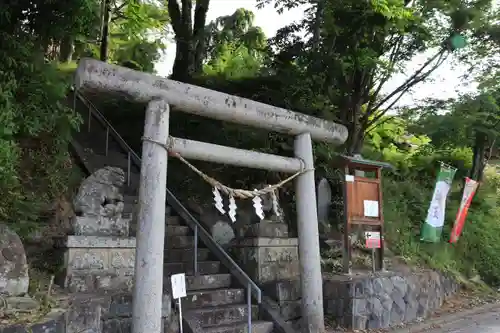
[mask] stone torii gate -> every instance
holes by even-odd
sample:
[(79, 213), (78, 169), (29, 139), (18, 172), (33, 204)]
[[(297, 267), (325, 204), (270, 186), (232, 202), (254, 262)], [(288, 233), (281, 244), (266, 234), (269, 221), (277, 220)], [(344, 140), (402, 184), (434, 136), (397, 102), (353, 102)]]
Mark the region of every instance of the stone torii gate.
[[(295, 181), (302, 299), (302, 314), (307, 333), (324, 333), (323, 297), (316, 202), (312, 140), (324, 141), (334, 144), (343, 144), (348, 136), (347, 128), (339, 124), (242, 98), (140, 72), (90, 59), (82, 59), (76, 72), (75, 87), (84, 91), (109, 92), (127, 96), (138, 102), (147, 103), (144, 137), (148, 139), (143, 141), (139, 201), (138, 227), (133, 311), (133, 333), (160, 333), (163, 283), (163, 267), (167, 165), (168, 154), (164, 147), (154, 142), (168, 145), (186, 159), (193, 159), (293, 173), (303, 170), (310, 170), (299, 175)], [(189, 140), (169, 137), (169, 123), (170, 105), (180, 111), (230, 122), (257, 127), (295, 136), (295, 158), (266, 154)]]

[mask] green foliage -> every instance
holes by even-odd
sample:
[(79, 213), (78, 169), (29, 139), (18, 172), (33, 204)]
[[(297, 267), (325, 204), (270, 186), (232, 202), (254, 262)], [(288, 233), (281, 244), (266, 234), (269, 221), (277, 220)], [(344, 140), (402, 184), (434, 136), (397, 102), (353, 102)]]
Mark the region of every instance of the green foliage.
[[(110, 10), (111, 17), (109, 26), (108, 47), (108, 58), (110, 62), (148, 72), (154, 72), (154, 65), (160, 58), (162, 53), (166, 48), (166, 41), (165, 36), (169, 19), (167, 9), (160, 3), (147, 1), (141, 2), (127, 0), (119, 4), (115, 3)], [(77, 34), (71, 33), (68, 37), (75, 43), (75, 51), (70, 60), (82, 57), (90, 57), (99, 58), (102, 17), (100, 11), (99, 3), (94, 0), (86, 0), (94, 3), (93, 10), (88, 16), (84, 30)]]
[(218, 50), (218, 54), (216, 58), (212, 59), (209, 63), (204, 66), (204, 74), (211, 76), (218, 76), (227, 79), (238, 79), (254, 77), (260, 70), (262, 66), (262, 61), (257, 57), (253, 56), (247, 48), (243, 45), (237, 46), (234, 44), (223, 44)]
[[(273, 46), (278, 52), (273, 61), (273, 69), (277, 71), (291, 71), (296, 75), (289, 75), (283, 83), (305, 95), (313, 95), (314, 99), (325, 103), (324, 112), (331, 113), (330, 117), (346, 125), (351, 133), (345, 148), (348, 153), (361, 152), (365, 133), (385, 116), (405, 93), (423, 81), (457, 49), (452, 45), (458, 36), (466, 36), (476, 33), (478, 25), (485, 18), (492, 19), (486, 12), (491, 5), (491, 1), (426, 1), (378, 0), (365, 1), (349, 0), (339, 1), (259, 0), (260, 5), (274, 2), (279, 11), (305, 4), (309, 6), (303, 19), (280, 30), (273, 40)], [(408, 79), (395, 89), (384, 94), (383, 89), (392, 77), (405, 71), (407, 62), (416, 55), (429, 50), (435, 54), (413, 73), (405, 73)]]
[[(167, 24), (172, 24), (177, 45), (176, 66), (178, 77), (209, 88), (343, 123), (349, 127), (351, 142), (344, 148), (333, 148), (325, 144), (315, 144), (317, 170), (331, 178), (337, 173), (331, 166), (338, 152), (362, 152), (364, 157), (389, 162), (396, 168), (385, 175), (384, 185), (387, 240), (391, 251), (415, 264), (424, 264), (468, 277), (478, 275), (490, 284), (500, 284), (500, 242), (498, 193), (500, 178), (494, 170), (489, 171), (473, 203), (462, 236), (456, 245), (419, 243), (420, 226), (425, 219), (440, 161), (456, 166), (458, 170), (448, 205), (445, 235), (449, 233), (461, 196), (461, 181), (477, 163), (477, 159), (496, 138), (499, 120), (498, 71), (492, 69), (481, 83), (481, 92), (455, 101), (443, 101), (419, 110), (411, 117), (387, 116), (394, 100), (425, 79), (452, 53), (475, 64), (477, 59), (494, 58), (498, 49), (498, 12), (492, 9), (490, 0), (462, 1), (347, 0), (343, 1), (274, 0), (278, 11), (304, 4), (310, 6), (302, 20), (284, 28), (268, 43), (261, 29), (253, 25), (254, 13), (243, 9), (205, 24), (209, 0), (183, 1), (168, 0), (171, 19), (163, 2), (143, 1), (112, 2), (109, 38), (109, 62), (152, 73), (164, 47)], [(78, 129), (80, 119), (65, 106), (66, 84), (78, 57), (98, 55), (101, 30), (100, 2), (96, 0), (54, 1), (9, 1), (0, 5), (0, 190), (0, 221), (7, 221), (18, 229), (30, 229), (56, 197), (67, 191), (72, 178), (72, 168), (67, 150), (72, 131)], [(238, 147), (285, 155), (293, 151), (293, 139), (252, 129), (174, 113), (172, 135), (221, 144), (236, 143)], [(133, 146), (139, 150), (144, 106), (121, 102), (116, 105), (102, 104), (110, 120)], [(246, 188), (262, 182), (276, 182), (283, 175), (208, 165), (202, 169), (224, 182)], [(438, 52), (411, 79), (386, 96), (381, 93), (383, 86), (390, 78), (404, 70), (404, 64), (416, 54), (434, 49)], [(49, 63), (63, 53), (64, 46), (72, 46), (76, 49), (63, 66)], [(465, 36), (467, 47), (456, 51), (456, 36)], [(289, 201), (293, 202), (293, 189), (285, 188)], [(261, 4), (273, 1), (259, 0)]]
[(213, 59), (218, 58), (220, 54), (224, 52), (225, 45), (232, 44), (236, 47), (245, 47), (252, 56), (260, 57), (262, 52), (266, 50), (267, 44), (266, 38), (261, 28), (253, 25), (254, 21), (254, 13), (248, 10), (241, 8), (231, 15), (220, 17), (206, 26), (205, 31), (205, 49), (206, 54), (204, 58), (209, 62)]
[(166, 45), (163, 34), (167, 32), (165, 28), (168, 21), (168, 13), (162, 5), (146, 2), (129, 1), (123, 9), (121, 15), (111, 22), (110, 33), (109, 56), (111, 61), (120, 65), (147, 72), (154, 72), (155, 63), (160, 59), (162, 52), (166, 49)]
[[(383, 124), (374, 129), (366, 141), (364, 156), (389, 162), (396, 167), (394, 171), (385, 173), (383, 185), (384, 193), (384, 210), (386, 237), (389, 248), (396, 254), (412, 264), (428, 266), (449, 272), (460, 278), (476, 280), (478, 276), (485, 282), (491, 285), (498, 285), (500, 281), (500, 260), (497, 254), (500, 249), (499, 227), (497, 222), (500, 217), (498, 197), (500, 186), (500, 177), (494, 168), (489, 169), (479, 191), (474, 198), (468, 214), (462, 236), (456, 244), (447, 243), (450, 231), (460, 204), (462, 193), (463, 178), (468, 174), (472, 166), (472, 148), (465, 142), (461, 144), (446, 141), (441, 148), (436, 147), (430, 139), (423, 134), (410, 136), (407, 123), (401, 119), (386, 119)], [(419, 236), (421, 226), (426, 217), (432, 194), (440, 161), (457, 167), (457, 172), (448, 201), (442, 242), (437, 244), (420, 243)], [(401, 141), (413, 142), (412, 147)], [(445, 122), (437, 126), (445, 129)], [(429, 133), (434, 133), (434, 128), (429, 128)]]
[[(48, 210), (56, 197), (62, 195), (67, 188), (72, 170), (72, 166), (67, 150), (72, 130), (77, 128), (80, 120), (64, 103), (68, 87), (62, 78), (56, 66), (45, 62), (44, 56), (37, 47), (40, 38), (45, 40), (47, 31), (42, 29), (40, 34), (25, 34), (22, 17), (17, 17), (20, 21), (13, 21), (12, 9), (0, 4), (0, 43), (4, 46), (0, 51), (0, 148), (0, 191), (3, 195), (0, 199), (0, 221), (10, 223), (16, 229), (32, 228), (42, 212)], [(8, 31), (17, 26), (16, 35), (11, 35)], [(69, 22), (63, 20), (62, 24)]]
[(212, 76), (218, 76), (228, 79), (237, 79), (255, 77), (262, 68), (267, 55), (266, 49), (267, 45), (266, 38), (261, 28), (253, 25), (254, 18), (254, 14), (250, 11), (243, 9), (239, 9), (231, 15), (219, 17), (205, 27), (204, 42), (204, 74)]
[[(500, 281), (500, 259), (498, 255), (500, 248), (499, 236), (500, 228), (497, 222), (500, 217), (500, 211), (498, 205), (499, 176), (493, 170), (487, 174), (486, 180), (477, 194), (469, 211), (462, 235), (456, 244), (446, 243), (461, 199), (461, 189), (458, 185), (453, 187), (447, 207), (443, 241), (438, 244), (429, 244), (418, 242), (421, 223), (425, 220), (434, 185), (434, 179), (422, 179), (421, 177), (403, 178), (387, 176), (384, 183), (386, 234), (388, 244), (391, 250), (414, 264), (419, 263), (449, 272), (470, 279), (479, 277), (485, 282), (491, 285), (498, 285)], [(460, 178), (455, 177), (455, 186), (460, 182)]]

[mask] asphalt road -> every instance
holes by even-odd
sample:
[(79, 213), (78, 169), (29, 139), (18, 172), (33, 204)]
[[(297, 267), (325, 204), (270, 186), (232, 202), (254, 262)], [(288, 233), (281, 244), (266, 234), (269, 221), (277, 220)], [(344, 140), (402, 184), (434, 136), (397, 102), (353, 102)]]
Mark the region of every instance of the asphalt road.
[(500, 333), (500, 309), (491, 309), (493, 310), (483, 313), (466, 315), (461, 319), (437, 326), (420, 332), (425, 333)]

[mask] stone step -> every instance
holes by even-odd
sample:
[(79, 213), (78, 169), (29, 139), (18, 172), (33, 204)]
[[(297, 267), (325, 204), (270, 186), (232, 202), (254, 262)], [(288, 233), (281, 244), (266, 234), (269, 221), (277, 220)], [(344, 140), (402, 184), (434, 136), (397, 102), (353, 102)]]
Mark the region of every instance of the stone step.
[[(180, 249), (193, 248), (194, 246), (194, 236), (190, 235), (180, 235), (176, 236), (174, 235), (168, 235), (167, 233), (167, 237), (165, 240), (165, 248), (170, 249)], [(197, 242), (199, 247), (203, 246), (202, 242)]]
[(239, 304), (244, 303), (245, 295), (244, 289), (235, 289), (228, 288), (224, 289), (209, 290), (197, 291), (191, 291), (187, 292), (187, 297), (183, 298), (182, 304), (186, 309), (190, 309), (199, 308), (210, 306), (214, 307), (224, 305), (235, 304)]
[[(194, 275), (194, 268), (193, 263), (185, 262), (180, 262), (178, 263), (164, 263), (164, 276), (169, 276), (174, 274), (183, 273), (187, 275)], [(202, 261), (198, 263), (198, 274), (201, 275), (217, 274), (220, 270), (220, 261)]]
[(166, 224), (169, 225), (182, 225), (182, 219), (178, 216), (167, 216), (166, 219)]
[[(224, 305), (216, 307), (207, 307), (190, 311), (190, 314), (199, 322), (202, 327), (207, 328), (216, 326), (227, 325), (237, 322), (242, 322), (247, 320), (248, 312), (248, 306), (245, 304), (237, 304), (235, 305)], [(257, 319), (258, 315), (258, 306), (252, 304), (252, 319)]]
[[(167, 249), (164, 254), (164, 258), (165, 262), (192, 262), (194, 257), (194, 248), (188, 249)], [(210, 253), (209, 249), (205, 248), (198, 248), (198, 261), (206, 261), (210, 257)]]
[[(188, 291), (204, 290), (219, 289), (227, 288), (231, 286), (231, 274), (209, 274), (207, 275), (190, 275), (186, 276), (186, 287)], [(164, 291), (170, 292), (171, 288), (171, 283), (170, 279), (166, 278), (164, 280)]]
[[(204, 329), (203, 333), (248, 333), (248, 326), (247, 322), (242, 322), (226, 325), (213, 327)], [(265, 321), (252, 321), (252, 333), (271, 333), (273, 330), (273, 323)]]
[(166, 225), (165, 231), (167, 236), (167, 237), (174, 236), (185, 236), (189, 234), (190, 230), (190, 228), (186, 226), (174, 225)]
[(189, 291), (199, 290), (220, 289), (227, 288), (231, 286), (231, 274), (212, 274), (208, 275), (186, 276), (187, 283), (187, 287)]

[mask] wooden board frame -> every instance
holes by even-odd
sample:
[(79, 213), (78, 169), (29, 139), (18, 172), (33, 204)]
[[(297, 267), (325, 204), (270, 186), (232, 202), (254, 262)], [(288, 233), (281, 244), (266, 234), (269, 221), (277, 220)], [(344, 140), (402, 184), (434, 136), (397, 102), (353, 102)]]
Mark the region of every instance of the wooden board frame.
[[(376, 231), (380, 232), (381, 238), (381, 247), (375, 250), (375, 269), (379, 271), (384, 270), (384, 219), (383, 214), (382, 177), (382, 165), (372, 163), (366, 164), (358, 162), (354, 162), (348, 159), (343, 159), (344, 179), (343, 186), (344, 208), (344, 216), (343, 263), (343, 271), (347, 274), (351, 274), (350, 267), (352, 252), (350, 236), (354, 225), (359, 225), (367, 231)], [(364, 200), (378, 201), (378, 217), (368, 217), (364, 216)], [(371, 173), (375, 177), (360, 176), (356, 175), (357, 171), (361, 171), (365, 173)]]

